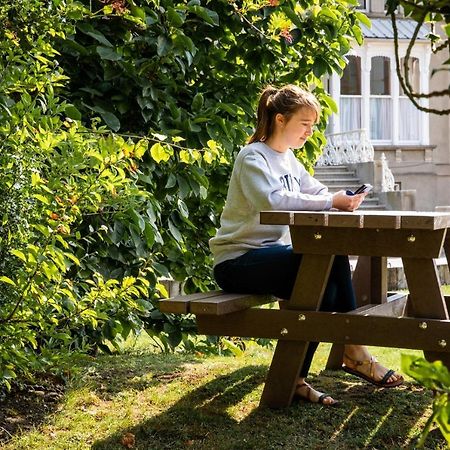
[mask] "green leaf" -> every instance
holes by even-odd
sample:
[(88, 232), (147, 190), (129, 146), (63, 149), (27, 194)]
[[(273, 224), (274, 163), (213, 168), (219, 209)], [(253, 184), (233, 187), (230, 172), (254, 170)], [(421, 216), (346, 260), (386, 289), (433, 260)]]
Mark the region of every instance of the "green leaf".
[(114, 48), (109, 48), (101, 46), (96, 46), (96, 51), (103, 60), (118, 61), (122, 59), (122, 56), (118, 54)]
[(110, 112), (106, 111), (102, 112), (99, 112), (102, 118), (108, 126), (110, 128), (114, 131), (118, 131), (120, 129), (121, 125), (119, 120), (116, 115)]
[(217, 26), (219, 25), (219, 17), (217, 13), (201, 6), (196, 5), (194, 6), (190, 6), (189, 5), (188, 10), (194, 13), (201, 18), (208, 24), (210, 25)]
[(173, 7), (168, 7), (167, 11), (168, 19), (172, 26), (176, 27), (180, 27), (184, 22), (184, 17), (177, 12)]
[(157, 39), (157, 52), (158, 56), (163, 56), (167, 55), (171, 47), (171, 43), (167, 38), (167, 37), (163, 35), (159, 35)]
[(202, 94), (201, 93), (197, 93), (194, 97), (192, 103), (192, 108), (193, 112), (199, 112), (203, 106), (204, 102), (204, 99)]
[(65, 111), (66, 115), (71, 119), (76, 120), (81, 120), (82, 116), (79, 110), (73, 105), (70, 104), (66, 106)]
[(111, 47), (112, 48), (113, 46), (109, 40), (99, 31), (93, 28), (92, 25), (84, 23), (78, 23), (77, 25), (78, 29), (87, 35), (91, 36), (92, 37), (100, 43), (107, 47)]
[(9, 278), (5, 276), (0, 276), (0, 281), (11, 285), (14, 286), (16, 286), (16, 283), (12, 280)]
[(155, 143), (150, 149), (150, 153), (153, 159), (158, 163), (162, 161), (167, 161), (170, 159), (170, 155), (166, 150), (164, 146), (159, 143)]
[(171, 219), (169, 219), (168, 224), (169, 230), (172, 235), (178, 243), (182, 242), (183, 240), (182, 234), (181, 234), (179, 230), (173, 223)]
[(22, 251), (15, 249), (13, 249), (9, 252), (20, 259), (24, 262), (26, 263), (27, 261), (27, 259), (25, 255)]

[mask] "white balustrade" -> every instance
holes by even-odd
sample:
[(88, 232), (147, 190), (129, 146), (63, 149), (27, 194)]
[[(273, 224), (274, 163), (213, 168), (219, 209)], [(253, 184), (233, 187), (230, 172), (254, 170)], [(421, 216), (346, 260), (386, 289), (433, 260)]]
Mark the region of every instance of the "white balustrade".
[(337, 133), (326, 135), (327, 139), (327, 143), (324, 148), (323, 152), (316, 165), (320, 166), (349, 164), (363, 162), (370, 162), (374, 160), (374, 149), (370, 141), (367, 137), (366, 129), (357, 129), (352, 131)]

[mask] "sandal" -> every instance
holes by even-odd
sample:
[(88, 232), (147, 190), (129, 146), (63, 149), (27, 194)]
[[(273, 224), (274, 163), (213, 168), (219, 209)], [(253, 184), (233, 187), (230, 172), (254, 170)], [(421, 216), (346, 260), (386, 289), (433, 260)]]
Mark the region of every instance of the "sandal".
[[(375, 357), (371, 356), (369, 360), (355, 360), (350, 357), (345, 353), (343, 357), (353, 362), (356, 367), (352, 368), (344, 364), (342, 365), (342, 369), (348, 373), (349, 373), (365, 380), (379, 387), (383, 387), (387, 388), (394, 387), (398, 386), (402, 384), (404, 380), (402, 376), (397, 374), (400, 378), (395, 381), (389, 382), (386, 381), (396, 372), (394, 370), (390, 369), (387, 371), (381, 380), (375, 380), (374, 375), (374, 366), (379, 363)], [(367, 375), (361, 371), (356, 368), (363, 365), (370, 365), (369, 375)]]
[[(334, 400), (330, 403), (324, 403), (325, 398), (333, 398), (328, 394), (322, 393), (316, 401), (311, 395), (313, 389), (309, 384), (305, 383), (302, 383), (297, 385), (295, 394), (294, 395), (294, 399), (306, 401), (312, 403), (317, 403), (321, 404), (325, 406), (335, 406), (339, 404), (339, 401), (332, 399)], [(297, 390), (299, 388), (303, 388), (301, 387), (305, 387), (307, 388), (306, 392), (306, 396), (300, 394)]]

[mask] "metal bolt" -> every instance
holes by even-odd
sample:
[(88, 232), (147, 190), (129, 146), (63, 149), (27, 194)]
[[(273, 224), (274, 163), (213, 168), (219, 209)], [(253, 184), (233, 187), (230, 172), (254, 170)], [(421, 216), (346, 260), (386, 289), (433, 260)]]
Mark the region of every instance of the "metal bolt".
[(416, 238), (412, 233), (411, 235), (407, 237), (407, 241), (410, 242), (415, 242)]
[(345, 336), (345, 340), (349, 340), (351, 338), (349, 336)]
[(447, 342), (443, 339), (438, 341), (438, 345), (443, 348), (445, 348), (447, 346)]
[(322, 237), (321, 233), (316, 232), (315, 234), (314, 232), (314, 239), (316, 240), (320, 240)]
[(306, 316), (303, 314), (299, 314), (298, 319), (299, 321), (303, 321), (306, 320)]
[(419, 328), (423, 330), (427, 329), (427, 324), (426, 322), (422, 322), (419, 324)]
[(288, 330), (286, 328), (282, 328), (280, 332), (281, 335), (284, 336), (288, 334)]

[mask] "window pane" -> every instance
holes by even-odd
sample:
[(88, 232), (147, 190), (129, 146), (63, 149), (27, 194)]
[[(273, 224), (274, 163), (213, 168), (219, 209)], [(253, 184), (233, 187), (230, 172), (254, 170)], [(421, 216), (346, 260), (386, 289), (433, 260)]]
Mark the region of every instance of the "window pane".
[[(420, 82), (419, 61), (417, 58), (408, 58), (408, 77), (409, 83), (414, 91), (412, 92), (418, 93), (420, 90)], [(400, 71), (403, 78), (405, 80), (404, 58), (401, 58), (400, 65)], [(400, 96), (405, 94), (400, 84), (399, 91)]]
[(392, 140), (392, 135), (391, 127), (392, 119), (392, 115), (391, 98), (372, 98), (370, 101), (370, 138), (376, 140)]
[(419, 141), (420, 137), (420, 112), (408, 98), (399, 98), (399, 109), (400, 107), (399, 116), (400, 117), (399, 124), (399, 139), (402, 141)]
[(355, 130), (361, 128), (361, 98), (341, 97), (340, 102), (339, 116), (340, 118), (340, 126), (341, 132), (345, 132)]
[(390, 95), (390, 59), (386, 57), (381, 57), (377, 56), (372, 58), (372, 64), (370, 76), (370, 93), (373, 95)]
[(345, 67), (343, 75), (341, 79), (341, 95), (361, 95), (361, 58), (354, 56), (348, 56), (349, 61), (346, 67)]

